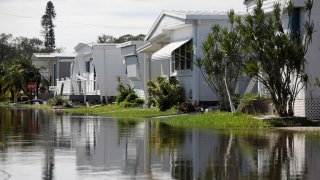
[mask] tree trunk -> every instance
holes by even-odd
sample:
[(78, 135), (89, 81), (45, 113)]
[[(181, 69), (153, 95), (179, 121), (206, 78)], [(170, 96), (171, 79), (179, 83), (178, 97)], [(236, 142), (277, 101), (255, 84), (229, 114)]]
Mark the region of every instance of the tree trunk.
[(230, 107), (231, 109), (231, 111), (234, 115), (235, 111), (235, 108), (233, 104), (231, 96), (229, 90), (227, 82), (227, 66), (225, 66), (225, 70), (224, 81), (225, 86), (228, 98)]
[(292, 117), (293, 115), (294, 117), (294, 104), (293, 100), (289, 100), (288, 107), (288, 115)]

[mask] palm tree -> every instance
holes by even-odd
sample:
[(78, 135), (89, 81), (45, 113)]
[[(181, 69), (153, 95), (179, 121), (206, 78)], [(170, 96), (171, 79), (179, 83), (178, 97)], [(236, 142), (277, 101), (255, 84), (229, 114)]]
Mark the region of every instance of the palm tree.
[(23, 86), (25, 86), (23, 77), (22, 73), (23, 69), (19, 65), (15, 64), (14, 65), (7, 69), (6, 74), (3, 76), (2, 81), (2, 89), (4, 93), (10, 92), (11, 94), (11, 96), (14, 102), (17, 102), (17, 98), (19, 93), (22, 88), (23, 90)]
[[(40, 85), (42, 79), (43, 79), (40, 73), (40, 68), (36, 67), (33, 65), (31, 60), (29, 59), (21, 59), (17, 61), (16, 64), (19, 64), (22, 70), (23, 80), (24, 78), (24, 83), (26, 86), (29, 82), (33, 82), (37, 84), (36, 90), (37, 88), (38, 90), (39, 83)], [(29, 99), (32, 98), (32, 94), (27, 88), (23, 88), (22, 90), (27, 96), (28, 94)]]

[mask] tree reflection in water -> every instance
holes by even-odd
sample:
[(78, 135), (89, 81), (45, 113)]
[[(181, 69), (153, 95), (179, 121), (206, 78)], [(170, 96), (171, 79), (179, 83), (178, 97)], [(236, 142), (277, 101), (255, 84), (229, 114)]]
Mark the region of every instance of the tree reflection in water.
[[(120, 120), (104, 119), (97, 117), (82, 117), (51, 113), (37, 110), (24, 110), (18, 109), (4, 110), (0, 109), (0, 169), (7, 170), (5, 164), (17, 157), (12, 157), (12, 152), (28, 151), (29, 154), (38, 153), (41, 158), (40, 167), (43, 179), (56, 179), (67, 171), (75, 174), (74, 178), (92, 178), (99, 179), (111, 177), (138, 179), (317, 179), (319, 175), (320, 157), (320, 143), (317, 137), (313, 137), (300, 133), (272, 130), (211, 130), (206, 131), (194, 129), (179, 129), (165, 125), (157, 121), (144, 121), (124, 119)], [(64, 163), (74, 164), (74, 167), (68, 167)], [(31, 155), (30, 160), (31, 165), (33, 160)], [(20, 172), (8, 171), (10, 173), (18, 173)], [(74, 161), (68, 161), (74, 157)]]

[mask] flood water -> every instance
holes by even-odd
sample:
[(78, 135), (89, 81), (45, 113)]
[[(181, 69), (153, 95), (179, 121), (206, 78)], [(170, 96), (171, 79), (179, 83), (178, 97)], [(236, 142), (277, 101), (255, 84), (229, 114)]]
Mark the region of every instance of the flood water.
[(153, 179), (319, 179), (320, 171), (320, 136), (276, 130), (218, 130), (202, 131), (195, 129), (177, 129), (167, 126), (156, 121), (131, 121), (126, 119), (116, 120), (110, 118), (75, 116), (37, 110), (0, 108), (0, 179), (58, 179)]

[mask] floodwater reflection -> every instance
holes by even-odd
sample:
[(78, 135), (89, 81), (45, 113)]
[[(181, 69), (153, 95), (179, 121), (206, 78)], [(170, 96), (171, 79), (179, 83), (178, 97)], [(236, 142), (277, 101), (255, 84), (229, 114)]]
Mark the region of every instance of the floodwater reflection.
[(318, 179), (320, 162), (320, 141), (319, 136), (311, 136), (304, 134), (285, 131), (267, 130), (220, 130), (202, 131), (195, 129), (179, 129), (170, 127), (157, 121), (144, 121), (124, 119), (116, 120), (100, 117), (74, 116), (38, 110), (0, 108), (0, 179), (127, 179)]

